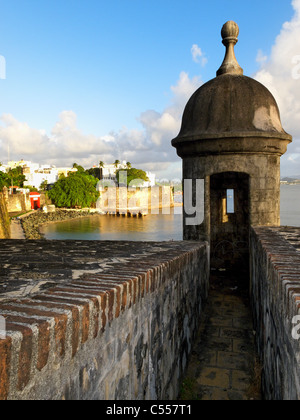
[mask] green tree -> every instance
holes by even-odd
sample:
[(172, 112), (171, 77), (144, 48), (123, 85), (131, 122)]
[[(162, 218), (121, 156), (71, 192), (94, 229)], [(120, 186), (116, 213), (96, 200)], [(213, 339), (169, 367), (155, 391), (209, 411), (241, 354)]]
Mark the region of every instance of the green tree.
[(120, 161), (119, 160), (115, 160), (114, 165), (116, 169), (120, 163)]
[(8, 187), (12, 186), (23, 187), (24, 182), (26, 179), (22, 172), (22, 168), (20, 167), (16, 167), (18, 168), (11, 169), (6, 173), (0, 171), (0, 189), (2, 190), (4, 186)]
[(8, 186), (15, 186), (20, 187), (22, 188), (24, 183), (26, 180), (25, 174), (24, 176), (22, 167), (16, 167), (18, 168), (10, 169), (7, 174), (7, 175), (9, 179), (9, 183)]
[(31, 193), (32, 192), (38, 192), (38, 189), (37, 188), (32, 186), (26, 185), (26, 189), (29, 189)]
[(99, 179), (103, 179), (103, 169), (105, 165), (106, 164), (102, 161), (100, 161), (99, 164), (99, 169), (97, 170), (99, 170), (98, 174), (100, 175), (98, 175)]
[(85, 171), (83, 167), (82, 166), (77, 164), (78, 163), (74, 163), (73, 166), (73, 168), (76, 168), (78, 172), (84, 172)]
[(0, 171), (0, 191), (2, 191), (2, 189), (6, 186), (7, 188), (10, 184), (8, 177), (6, 173)]
[(46, 191), (47, 190), (48, 182), (49, 181), (45, 180), (41, 183), (40, 188), (42, 191)]
[(100, 177), (100, 171), (101, 171), (99, 167), (95, 167), (93, 168), (87, 169), (85, 172), (85, 173), (94, 177), (98, 179), (99, 181)]
[(127, 186), (134, 186), (134, 187), (142, 185), (144, 182), (148, 182), (149, 178), (147, 176), (146, 172), (140, 169), (132, 168), (126, 170), (122, 169), (118, 170), (116, 173), (116, 177), (119, 184), (124, 182), (123, 177), (120, 177), (120, 173), (123, 172), (127, 172)]
[(67, 177), (62, 177), (55, 183), (53, 188), (47, 193), (49, 197), (57, 207), (65, 207), (70, 208), (81, 207), (91, 207), (96, 202), (99, 197), (99, 192), (95, 189), (98, 181), (96, 178), (83, 172), (79, 171), (78, 172), (72, 173)]

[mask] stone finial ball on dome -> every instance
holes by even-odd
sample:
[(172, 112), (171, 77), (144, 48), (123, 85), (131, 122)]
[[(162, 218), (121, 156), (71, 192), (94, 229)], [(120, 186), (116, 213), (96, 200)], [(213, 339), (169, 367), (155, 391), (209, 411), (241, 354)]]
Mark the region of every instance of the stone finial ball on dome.
[(217, 77), (224, 74), (239, 75), (243, 75), (243, 69), (239, 65), (237, 61), (235, 56), (234, 47), (238, 41), (239, 29), (238, 25), (233, 21), (229, 21), (224, 24), (222, 28), (221, 33), (223, 39), (223, 43), (226, 48), (226, 52), (224, 60), (220, 68), (217, 73)]
[(232, 41), (236, 40), (236, 42), (238, 41), (239, 31), (239, 27), (236, 22), (232, 21), (229, 21), (225, 23), (222, 28), (221, 33), (223, 39), (223, 43), (227, 43), (228, 41)]

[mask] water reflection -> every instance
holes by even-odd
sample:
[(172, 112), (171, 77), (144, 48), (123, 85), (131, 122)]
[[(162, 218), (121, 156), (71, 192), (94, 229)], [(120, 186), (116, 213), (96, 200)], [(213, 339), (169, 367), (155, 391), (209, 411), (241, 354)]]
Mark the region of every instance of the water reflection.
[(182, 215), (177, 214), (173, 214), (166, 215), (162, 214), (158, 215), (149, 215), (141, 218), (108, 216), (104, 215), (95, 215), (90, 217), (77, 219), (48, 225), (44, 226), (41, 230), (46, 239), (67, 239), (98, 240), (118, 240), (141, 241), (159, 241), (182, 240), (183, 236), (182, 231)]

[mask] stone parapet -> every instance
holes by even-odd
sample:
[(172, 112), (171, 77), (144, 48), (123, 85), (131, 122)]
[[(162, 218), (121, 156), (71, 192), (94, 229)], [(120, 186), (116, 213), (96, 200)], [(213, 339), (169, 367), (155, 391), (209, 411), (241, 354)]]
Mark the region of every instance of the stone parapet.
[(7, 196), (6, 191), (0, 192), (0, 239), (4, 239), (2, 238), (9, 239), (10, 237), (10, 222), (8, 214), (7, 205)]
[(266, 399), (275, 400), (300, 400), (300, 340), (300, 251), (300, 228), (278, 227), (274, 228), (256, 227), (251, 230), (250, 249), (251, 293), (254, 321), (257, 337), (257, 343), (263, 366), (263, 394)]
[(206, 243), (184, 242), (148, 243), (70, 241), (1, 241), (0, 300), (0, 314), (2, 322), (2, 338), (0, 342), (0, 400), (41, 400), (146, 399), (173, 399), (178, 396), (180, 380), (184, 372), (208, 289), (209, 269), (208, 247)]

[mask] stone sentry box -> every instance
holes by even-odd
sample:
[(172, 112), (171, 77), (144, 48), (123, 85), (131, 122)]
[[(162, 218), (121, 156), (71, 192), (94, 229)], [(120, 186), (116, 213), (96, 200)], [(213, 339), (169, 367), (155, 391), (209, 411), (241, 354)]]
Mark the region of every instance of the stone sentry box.
[[(267, 88), (255, 80), (243, 75), (243, 71), (235, 58), (234, 47), (238, 40), (239, 28), (235, 22), (229, 21), (222, 28), (223, 43), (226, 47), (226, 54), (222, 65), (217, 73), (217, 77), (200, 87), (192, 96), (186, 106), (179, 135), (171, 143), (177, 149), (177, 153), (183, 160), (183, 179), (204, 179), (205, 199), (204, 220), (201, 225), (190, 226), (185, 223), (186, 213), (184, 217), (184, 239), (189, 240), (209, 239), (211, 246), (211, 262), (213, 267), (232, 266), (235, 260), (238, 264), (248, 261), (249, 243), (249, 226), (276, 226), (280, 225), (280, 158), (286, 151), (293, 138), (282, 129), (279, 110), (276, 101)], [(233, 195), (232, 210), (228, 211), (228, 191)]]

